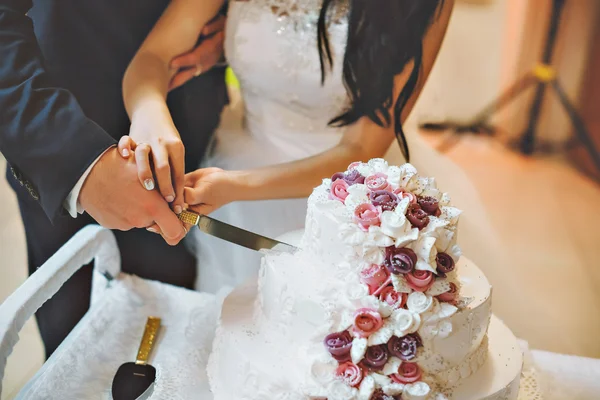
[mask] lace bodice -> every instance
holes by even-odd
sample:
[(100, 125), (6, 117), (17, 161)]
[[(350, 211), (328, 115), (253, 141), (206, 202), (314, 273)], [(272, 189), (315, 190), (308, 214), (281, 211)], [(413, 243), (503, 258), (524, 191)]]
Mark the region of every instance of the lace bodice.
[(317, 0), (251, 0), (247, 1), (234, 1), (230, 3), (225, 46), (227, 57), (240, 82), (245, 106), (245, 118), (246, 128), (253, 137), (270, 141), (280, 147), (301, 146), (322, 150), (338, 142), (340, 130), (327, 127), (327, 123), (343, 109), (347, 102), (346, 92), (342, 81), (342, 64), (347, 34), (346, 6), (340, 5), (330, 11), (328, 21), (328, 33), (335, 66), (322, 86), (317, 40), (317, 24), (321, 2)]

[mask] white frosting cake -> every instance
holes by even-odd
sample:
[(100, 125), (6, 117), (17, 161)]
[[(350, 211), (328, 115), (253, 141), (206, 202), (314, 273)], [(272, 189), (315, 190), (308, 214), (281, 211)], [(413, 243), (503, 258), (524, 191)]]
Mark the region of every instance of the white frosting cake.
[[(489, 331), (491, 315), (491, 286), (481, 271), (461, 254), (456, 242), (459, 210), (451, 206), (449, 196), (436, 188), (434, 179), (420, 177), (412, 165), (388, 166), (384, 160), (376, 159), (366, 163), (354, 163), (344, 172), (325, 180), (309, 198), (305, 233), (300, 240), (289, 236), (289, 242), (299, 242), (300, 250), (294, 254), (269, 251), (263, 259), (258, 280), (234, 291), (225, 301), (208, 371), (215, 400), (243, 399), (384, 400), (405, 399), (517, 399), (522, 359), (516, 340), (509, 330), (496, 320)], [(491, 352), (490, 342), (498, 348)]]

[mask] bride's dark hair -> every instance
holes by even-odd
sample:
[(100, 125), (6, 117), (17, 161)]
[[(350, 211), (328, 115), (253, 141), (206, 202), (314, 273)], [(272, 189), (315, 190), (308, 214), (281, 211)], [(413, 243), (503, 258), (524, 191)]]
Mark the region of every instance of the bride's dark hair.
[[(343, 80), (351, 100), (351, 106), (345, 111), (331, 120), (330, 124), (336, 126), (345, 126), (353, 123), (365, 116), (381, 126), (390, 126), (391, 122), (403, 154), (409, 161), (409, 151), (401, 120), (401, 114), (417, 85), (422, 65), (423, 47), (423, 39), (436, 14), (436, 10), (440, 10), (444, 0), (323, 0), (318, 25), (318, 46), (320, 58), (322, 79), (324, 83), (327, 69), (332, 67), (333, 61), (327, 33), (327, 22), (330, 8), (335, 7), (339, 2), (348, 1), (350, 5), (348, 20), (348, 36), (343, 65)], [(412, 60), (414, 65), (407, 82), (394, 102), (393, 96), (394, 80), (395, 76), (401, 73)], [(393, 116), (389, 111), (393, 103)]]

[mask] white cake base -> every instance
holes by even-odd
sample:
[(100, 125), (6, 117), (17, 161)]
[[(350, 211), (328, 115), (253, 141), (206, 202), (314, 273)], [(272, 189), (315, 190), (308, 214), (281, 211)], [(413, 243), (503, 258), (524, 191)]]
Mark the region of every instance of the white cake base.
[[(260, 326), (256, 326), (252, 317), (254, 303), (257, 293), (256, 285), (248, 284), (233, 291), (224, 302), (221, 318), (209, 367), (209, 379), (215, 400), (229, 400), (233, 398), (247, 400), (262, 400), (266, 394), (279, 390), (289, 392), (294, 390), (292, 382), (308, 371), (300, 371), (301, 365), (292, 368), (297, 358), (290, 354), (281, 354), (279, 349), (270, 348), (270, 342), (264, 335)], [(519, 383), (523, 361), (522, 353), (514, 334), (497, 318), (493, 316), (488, 331), (489, 347), (487, 360), (475, 374), (465, 380), (448, 395), (453, 400), (517, 400), (519, 393)], [(292, 399), (301, 398), (302, 393), (294, 393)], [(280, 364), (289, 366), (285, 371), (280, 368)], [(282, 359), (290, 357), (289, 361)]]
[(519, 386), (523, 362), (523, 354), (516, 338), (510, 330), (498, 317), (492, 316), (488, 331), (488, 355), (486, 361), (475, 374), (464, 380), (452, 393), (452, 399), (469, 400), (510, 400), (517, 399), (519, 394)]

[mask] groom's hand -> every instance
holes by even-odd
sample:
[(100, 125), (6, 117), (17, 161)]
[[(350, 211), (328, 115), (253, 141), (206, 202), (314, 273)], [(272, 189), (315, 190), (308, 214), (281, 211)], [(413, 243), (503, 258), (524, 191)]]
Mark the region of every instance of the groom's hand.
[(82, 207), (101, 225), (108, 228), (126, 231), (135, 228), (146, 228), (156, 223), (159, 227), (166, 242), (172, 245), (177, 244), (185, 235), (185, 229), (164, 198), (156, 190), (148, 191), (139, 184), (136, 163), (133, 157), (124, 160), (118, 153), (118, 148), (112, 148), (105, 153), (92, 169), (83, 186), (79, 196), (79, 201)]
[(177, 88), (196, 76), (208, 71), (214, 67), (219, 62), (223, 56), (224, 30), (225, 29), (226, 17), (220, 14), (204, 27), (201, 34), (201, 40), (198, 46), (189, 52), (178, 56), (173, 59), (170, 67), (178, 71), (172, 79), (170, 83), (169, 90)]

